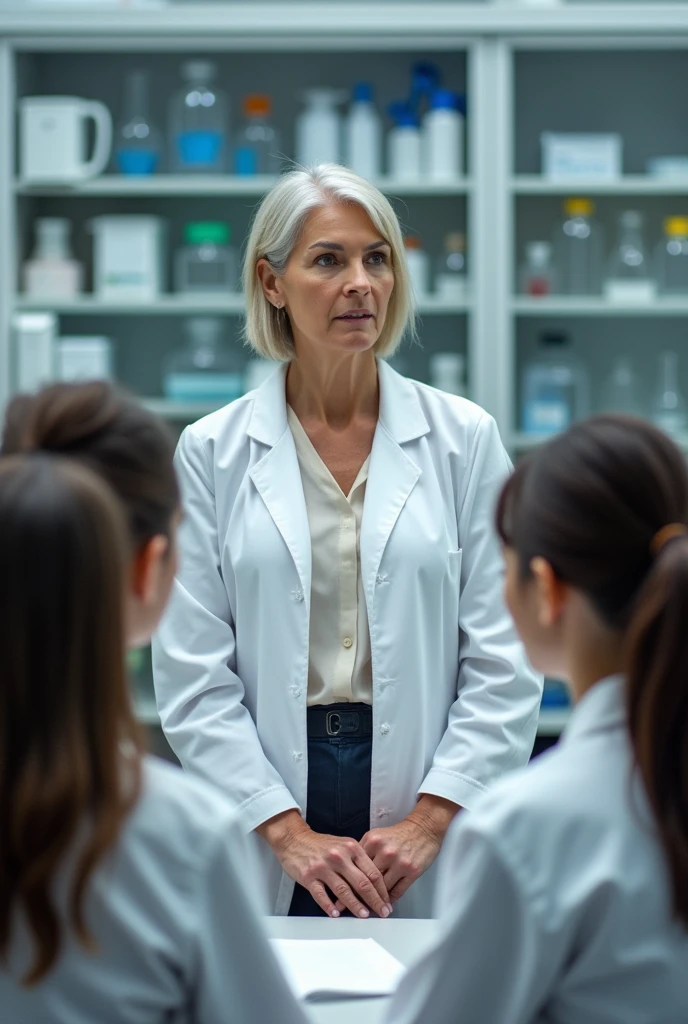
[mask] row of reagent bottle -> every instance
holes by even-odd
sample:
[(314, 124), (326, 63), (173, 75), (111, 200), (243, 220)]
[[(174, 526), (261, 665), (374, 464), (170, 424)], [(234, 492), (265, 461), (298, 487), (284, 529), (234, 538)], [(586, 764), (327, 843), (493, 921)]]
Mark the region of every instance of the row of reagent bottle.
[[(466, 253), (466, 236), (460, 232), (450, 232), (445, 236), (444, 251), (437, 259), (434, 280), (434, 294), (440, 301), (460, 303), (467, 298)], [(432, 275), (430, 255), (424, 251), (420, 237), (416, 235), (407, 235), (404, 240), (406, 261), (416, 301), (422, 301), (431, 294)]]

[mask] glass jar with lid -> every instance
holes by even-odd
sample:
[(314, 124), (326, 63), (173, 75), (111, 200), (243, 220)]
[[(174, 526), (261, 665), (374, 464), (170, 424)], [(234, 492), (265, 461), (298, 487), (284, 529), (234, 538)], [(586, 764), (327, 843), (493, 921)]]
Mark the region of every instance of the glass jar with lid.
[(228, 245), (231, 233), (229, 225), (223, 222), (198, 222), (187, 223), (184, 234), (185, 245), (177, 252), (175, 262), (175, 287), (178, 292), (187, 293), (234, 293), (239, 291), (239, 264), (237, 251)]

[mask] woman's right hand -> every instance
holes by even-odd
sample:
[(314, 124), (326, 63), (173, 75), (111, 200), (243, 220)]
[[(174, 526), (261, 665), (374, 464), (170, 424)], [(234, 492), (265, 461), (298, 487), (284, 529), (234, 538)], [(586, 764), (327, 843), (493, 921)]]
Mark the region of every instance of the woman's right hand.
[(380, 871), (355, 839), (315, 833), (305, 822), (297, 810), (293, 809), (276, 816), (255, 829), (270, 845), (285, 872), (310, 892), (317, 904), (332, 918), (340, 917), (339, 911), (330, 897), (329, 892), (357, 918), (367, 918), (371, 910), (384, 919), (392, 912), (391, 902)]

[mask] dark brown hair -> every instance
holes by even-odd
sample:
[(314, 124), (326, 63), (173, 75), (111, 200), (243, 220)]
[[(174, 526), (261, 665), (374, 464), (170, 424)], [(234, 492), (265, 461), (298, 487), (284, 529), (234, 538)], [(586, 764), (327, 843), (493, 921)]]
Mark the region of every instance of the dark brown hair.
[(173, 466), (174, 442), (165, 425), (132, 398), (122, 393), (106, 382), (49, 385), (35, 395), (20, 395), (8, 404), (0, 455), (17, 454), (39, 451), (70, 456), (95, 471), (108, 482), (124, 506), (133, 547), (137, 548), (156, 535), (169, 535), (172, 518), (180, 502), (177, 480)]
[(688, 624), (688, 535), (676, 536), (655, 555), (651, 546), (657, 531), (670, 524), (688, 524), (688, 474), (683, 456), (669, 438), (648, 423), (629, 417), (602, 415), (577, 425), (523, 461), (504, 487), (497, 509), (497, 529), (504, 543), (517, 553), (521, 578), (529, 577), (531, 560), (539, 555), (548, 561), (559, 578), (585, 593), (605, 623), (622, 633), (627, 683), (627, 720), (636, 762), (644, 783), (668, 863), (677, 918), (688, 925)]
[[(44, 977), (59, 957), (65, 925), (73, 928), (82, 945), (94, 945), (84, 915), (84, 897), (91, 873), (115, 841), (140, 791), (141, 736), (131, 708), (125, 671), (124, 597), (131, 546), (120, 504), (98, 475), (69, 459), (36, 456), (0, 458), (0, 780), (0, 958), (8, 958), (16, 914), (22, 914), (34, 944), (34, 958), (23, 979), (29, 986)], [(52, 885), (70, 850), (74, 852), (66, 922), (56, 906)]]

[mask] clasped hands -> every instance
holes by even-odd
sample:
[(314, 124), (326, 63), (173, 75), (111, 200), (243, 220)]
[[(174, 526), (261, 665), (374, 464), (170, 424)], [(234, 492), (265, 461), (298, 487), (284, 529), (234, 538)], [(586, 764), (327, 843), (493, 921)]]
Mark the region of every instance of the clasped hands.
[(346, 908), (357, 918), (368, 918), (371, 911), (384, 919), (391, 914), (393, 905), (430, 866), (437, 856), (450, 823), (459, 808), (455, 803), (424, 793), (406, 819), (389, 827), (372, 829), (358, 842), (353, 839), (320, 834), (312, 831), (296, 809), (287, 811), (264, 823), (257, 830), (270, 845), (286, 873), (310, 892), (316, 902), (330, 917), (337, 918)]

